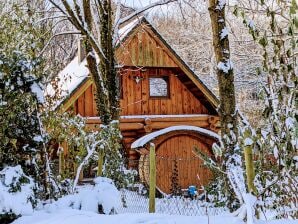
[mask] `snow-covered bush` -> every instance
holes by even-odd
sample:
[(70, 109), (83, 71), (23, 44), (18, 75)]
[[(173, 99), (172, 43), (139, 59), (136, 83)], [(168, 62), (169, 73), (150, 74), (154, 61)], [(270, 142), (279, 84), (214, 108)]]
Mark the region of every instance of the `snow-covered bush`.
[[(0, 125), (0, 170), (8, 166), (14, 167), (20, 165), (25, 175), (33, 178), (35, 183), (39, 185), (34, 195), (44, 199), (50, 197), (51, 193), (52, 183), (50, 180), (51, 176), (47, 169), (45, 173), (45, 167), (49, 167), (47, 163), (47, 155), (45, 151), (45, 140), (44, 132), (40, 120), (40, 116), (43, 100), (42, 88), (45, 76), (49, 74), (44, 58), (38, 55), (47, 39), (44, 34), (42, 29), (39, 25), (33, 26), (39, 15), (32, 13), (37, 9), (30, 4), (25, 6), (18, 1), (0, 1), (0, 18), (1, 22), (0, 43)], [(24, 12), (29, 10), (31, 13)]]
[(46, 209), (50, 211), (54, 211), (56, 209), (60, 209), (69, 208), (90, 211), (107, 214), (113, 214), (117, 212), (117, 208), (121, 205), (121, 200), (120, 193), (115, 186), (111, 179), (102, 177), (94, 178), (95, 186), (88, 185), (79, 187), (77, 193), (70, 194), (61, 198), (52, 204), (46, 205)]
[[(121, 153), (121, 144), (115, 140), (121, 136), (118, 127), (118, 122), (111, 122), (111, 124), (106, 126), (101, 125), (100, 130), (96, 131), (87, 126), (86, 122), (86, 118), (74, 114), (70, 112), (60, 113), (52, 111), (43, 114), (43, 122), (47, 128), (48, 132), (47, 132), (49, 139), (53, 139), (58, 143), (67, 142), (68, 147), (67, 151), (67, 155), (60, 146), (58, 152), (60, 159), (60, 165), (59, 180), (63, 181), (67, 178), (73, 179), (73, 189), (74, 191), (79, 180), (79, 176), (86, 166), (91, 164), (93, 166), (99, 163), (100, 155), (102, 152), (104, 156), (101, 173), (97, 172), (97, 175), (103, 176), (112, 179), (118, 189), (123, 188), (132, 183), (136, 174), (126, 169)], [(75, 169), (66, 164), (77, 164)], [(53, 151), (48, 153), (51, 155), (57, 151)], [(115, 146), (118, 150), (115, 151)]]
[[(254, 147), (256, 173), (255, 184), (259, 200), (258, 205), (263, 212), (275, 210), (276, 217), (287, 217), (298, 218), (298, 172), (296, 159), (298, 146), (297, 97), (298, 82), (297, 51), (297, 28), (298, 30), (297, 17), (298, 7), (296, 1), (275, 1), (269, 8), (263, 1), (258, 5), (258, 9), (262, 8), (267, 10), (268, 20), (268, 24), (264, 32), (261, 28), (255, 29), (250, 28), (250, 32), (259, 43), (263, 51), (263, 66), (259, 69), (259, 73), (267, 78), (267, 82), (263, 89), (265, 98), (263, 115), (265, 120), (264, 125), (257, 128), (253, 140), (255, 148)], [(277, 7), (283, 11), (283, 16), (274, 13)], [(253, 13), (245, 13), (241, 15), (248, 18), (253, 18)]]
[(20, 165), (13, 167), (7, 167), (0, 171), (0, 223), (5, 223), (10, 221), (22, 215), (27, 215), (32, 213), (35, 206), (37, 202), (35, 198), (34, 192), (35, 184), (32, 178), (25, 175)]
[(102, 128), (100, 135), (103, 140), (103, 147), (105, 155), (105, 159), (103, 169), (103, 176), (107, 177), (112, 179), (118, 189), (124, 188), (133, 183), (134, 179), (136, 175), (134, 172), (131, 172), (125, 168), (124, 160), (121, 153), (122, 148), (121, 144), (118, 140), (122, 138), (119, 128), (119, 121), (112, 121), (109, 125), (100, 127)]

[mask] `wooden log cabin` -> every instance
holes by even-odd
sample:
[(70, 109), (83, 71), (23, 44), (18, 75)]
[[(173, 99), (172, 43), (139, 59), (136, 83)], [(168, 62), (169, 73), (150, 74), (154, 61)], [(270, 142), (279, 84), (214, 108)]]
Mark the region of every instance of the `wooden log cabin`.
[[(148, 145), (150, 141), (156, 144), (157, 175), (157, 185), (159, 190), (165, 193), (171, 193), (171, 181), (176, 164), (180, 188), (186, 188), (191, 185), (201, 186), (207, 184), (212, 174), (203, 164), (201, 160), (194, 155), (193, 150), (196, 147), (212, 157), (211, 146), (217, 140), (219, 128), (219, 120), (216, 108), (218, 104), (218, 99), (203, 83), (200, 79), (177, 54), (145, 18), (136, 19), (125, 25), (119, 31), (119, 39), (116, 51), (117, 62), (119, 66), (119, 75), (121, 86), (121, 112), (120, 127), (123, 137), (123, 144), (130, 167), (138, 170), (141, 180), (148, 181), (148, 175), (145, 171), (148, 164)], [(86, 68), (86, 60), (83, 60), (83, 55), (79, 48), (78, 55), (59, 74), (61, 80), (65, 80), (61, 88), (70, 92), (60, 106), (65, 111), (72, 109), (76, 113), (87, 118), (87, 125), (94, 126), (101, 123), (96, 108), (94, 98), (94, 86)]]

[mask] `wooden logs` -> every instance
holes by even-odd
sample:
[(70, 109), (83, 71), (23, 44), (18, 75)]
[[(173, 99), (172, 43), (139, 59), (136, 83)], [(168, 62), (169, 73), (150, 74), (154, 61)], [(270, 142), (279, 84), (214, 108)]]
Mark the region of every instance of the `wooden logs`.
[(173, 126), (186, 125), (195, 126), (205, 128), (209, 127), (209, 124), (206, 119), (205, 121), (185, 121), (181, 122), (177, 121), (159, 122), (160, 121), (154, 122), (151, 125), (152, 129), (161, 129)]
[(139, 172), (140, 181), (147, 186), (149, 185), (149, 155), (141, 155), (139, 159), (138, 174)]
[(144, 121), (146, 125), (151, 125), (152, 123), (152, 119), (150, 118), (145, 118), (145, 120)]
[[(147, 134), (155, 130), (166, 128), (171, 126), (184, 125), (188, 125), (200, 127), (204, 128), (208, 128), (215, 131), (218, 129), (218, 125), (219, 121), (218, 117), (214, 116), (206, 115), (196, 115), (192, 116), (186, 115), (185, 117), (181, 116), (160, 116), (145, 117), (147, 116), (141, 117), (131, 117), (127, 116), (120, 119), (120, 130), (123, 131), (144, 130)], [(98, 129), (101, 122), (99, 118), (95, 118), (91, 117), (92, 118), (88, 118), (86, 122), (89, 127), (90, 128), (95, 130)]]
[(215, 116), (209, 116), (208, 118), (208, 122), (211, 124), (215, 123), (217, 119), (216, 118)]
[[(135, 130), (139, 130), (144, 129), (144, 124), (140, 123), (120, 123), (120, 130), (122, 131)], [(99, 124), (87, 123), (87, 128), (90, 128), (92, 130), (96, 130), (100, 129), (100, 125)]]
[(132, 150), (135, 151), (137, 151), (139, 154), (144, 155), (148, 155), (149, 153), (149, 151), (145, 148), (140, 148), (136, 150)]
[(213, 116), (209, 116), (208, 120), (209, 124), (209, 129), (215, 132), (218, 132), (220, 128), (220, 126), (219, 117)]
[(152, 128), (153, 129), (151, 125), (145, 125), (144, 128), (145, 132), (148, 133), (152, 132)]

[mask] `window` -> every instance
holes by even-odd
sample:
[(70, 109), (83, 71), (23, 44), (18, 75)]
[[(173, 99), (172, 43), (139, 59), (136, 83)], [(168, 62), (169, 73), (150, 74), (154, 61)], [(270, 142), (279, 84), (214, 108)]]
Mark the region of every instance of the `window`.
[(149, 78), (149, 85), (150, 97), (158, 97), (156, 98), (163, 97), (169, 97), (169, 77), (167, 76), (162, 76), (160, 77), (153, 77)]

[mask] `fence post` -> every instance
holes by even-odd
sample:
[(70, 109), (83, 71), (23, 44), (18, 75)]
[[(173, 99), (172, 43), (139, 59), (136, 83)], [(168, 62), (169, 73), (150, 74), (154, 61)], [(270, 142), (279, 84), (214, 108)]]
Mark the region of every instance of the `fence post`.
[(63, 148), (59, 146), (59, 169), (58, 167), (59, 171), (59, 175), (63, 176), (64, 172), (65, 164), (64, 152)]
[(103, 149), (100, 149), (99, 153), (98, 166), (97, 172), (97, 176), (102, 176), (103, 171), (104, 157), (104, 153)]
[(149, 176), (150, 174), (149, 182), (150, 180), (149, 187), (149, 213), (154, 213), (155, 211), (155, 200), (156, 182), (156, 164), (155, 151), (155, 147), (154, 143), (150, 143), (150, 147), (149, 162), (150, 166), (149, 169), (150, 171)]

